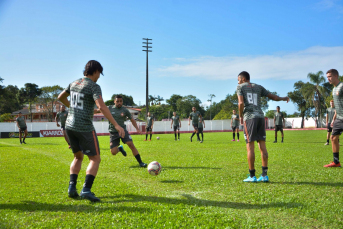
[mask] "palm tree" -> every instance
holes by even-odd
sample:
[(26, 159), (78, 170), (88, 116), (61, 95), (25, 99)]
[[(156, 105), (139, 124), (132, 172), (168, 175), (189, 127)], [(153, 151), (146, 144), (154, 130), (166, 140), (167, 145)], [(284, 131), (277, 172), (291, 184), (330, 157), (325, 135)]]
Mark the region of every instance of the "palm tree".
[(154, 96), (150, 95), (149, 96), (149, 101), (151, 102), (151, 106), (152, 104), (153, 106), (156, 99)]
[[(322, 71), (318, 71), (317, 73), (310, 73), (306, 76), (310, 79), (311, 84), (309, 84), (309, 87), (306, 87), (302, 88), (302, 92), (306, 100), (308, 100), (310, 104), (314, 106), (316, 115), (318, 115), (321, 124), (321, 112), (323, 105), (325, 108), (325, 98), (327, 94), (327, 90), (326, 89), (323, 85), (324, 84), (326, 80)], [(317, 121), (317, 127), (319, 127), (318, 123)]]
[(163, 97), (160, 97), (159, 95), (156, 97), (155, 98), (159, 105), (161, 104), (161, 101), (164, 101)]

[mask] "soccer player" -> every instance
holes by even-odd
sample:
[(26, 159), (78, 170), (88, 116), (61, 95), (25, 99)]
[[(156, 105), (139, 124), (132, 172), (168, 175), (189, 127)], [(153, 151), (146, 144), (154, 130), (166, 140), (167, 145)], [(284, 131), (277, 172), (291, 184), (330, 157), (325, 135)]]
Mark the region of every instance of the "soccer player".
[(195, 107), (192, 107), (192, 111), (189, 116), (188, 125), (190, 125), (190, 120), (192, 120), (192, 123), (194, 130), (190, 139), (192, 143), (192, 138), (196, 133), (197, 135), (197, 140), (200, 141), (199, 133), (198, 129), (198, 125), (199, 119), (200, 118), (202, 117), (199, 111), (198, 110), (197, 112)]
[(123, 99), (121, 95), (116, 95), (114, 101), (114, 105), (110, 106), (109, 109), (115, 121), (123, 128), (125, 132), (125, 136), (121, 137), (116, 129), (113, 124), (109, 121), (110, 143), (110, 148), (112, 155), (116, 155), (120, 151), (125, 157), (128, 154), (124, 151), (123, 146), (120, 145), (120, 139), (123, 143), (128, 145), (140, 166), (141, 167), (145, 167), (148, 165), (142, 161), (140, 155), (138, 151), (133, 143), (132, 138), (129, 134), (124, 123), (128, 117), (139, 134), (142, 134), (138, 127), (136, 122), (127, 108), (123, 107)]
[(333, 96), (334, 103), (336, 110), (331, 124), (332, 128), (331, 140), (332, 144), (333, 160), (333, 162), (323, 166), (326, 167), (341, 167), (341, 165), (339, 159), (339, 137), (343, 131), (343, 84), (339, 79), (339, 74), (337, 70), (335, 69), (331, 69), (327, 71), (326, 75), (329, 82), (331, 84), (334, 86), (332, 94)]
[[(101, 201), (91, 191), (91, 189), (101, 161), (99, 143), (94, 128), (93, 124), (94, 104), (98, 105), (97, 106), (107, 119), (112, 123), (119, 133), (119, 136), (124, 137), (125, 131), (117, 124), (103, 100), (100, 86), (96, 83), (103, 71), (103, 68), (100, 63), (94, 60), (90, 60), (85, 66), (84, 77), (76, 80), (68, 85), (60, 94), (58, 98), (65, 106), (69, 108), (69, 113), (66, 122), (66, 132), (74, 155), (74, 159), (70, 167), (70, 179), (68, 191), (68, 196), (72, 198), (76, 198), (79, 196), (76, 189), (77, 180), (81, 167), (84, 155), (88, 156), (90, 162), (87, 168), (85, 182), (82, 190), (80, 194), (81, 198), (94, 202)], [(67, 99), (70, 94), (70, 103)]]
[(326, 141), (325, 145), (329, 145), (329, 141), (332, 130), (332, 127), (331, 126), (336, 109), (334, 107), (334, 102), (332, 99), (330, 102), (330, 108), (327, 108), (326, 113), (326, 117), (327, 133), (327, 143)]
[[(61, 131), (63, 132), (64, 137), (66, 141), (69, 146), (69, 150), (71, 148), (68, 137), (65, 130), (65, 123), (68, 115), (68, 111), (65, 110), (65, 106), (63, 104), (61, 110), (63, 111), (58, 112), (55, 118), (55, 120), (57, 127), (61, 127)], [(59, 125), (58, 120), (58, 118), (61, 122), (61, 125)]]
[(233, 140), (231, 141), (235, 141), (235, 133), (237, 133), (237, 141), (239, 142), (239, 115), (236, 114), (236, 110), (233, 110), (233, 114), (231, 118), (231, 125), (233, 132)]
[[(21, 144), (23, 143), (26, 144), (25, 139), (28, 133), (27, 131), (27, 127), (25, 119), (22, 115), (20, 111), (18, 114), (18, 117), (16, 119), (17, 126), (19, 130), (20, 145)], [(24, 132), (23, 141), (22, 140), (22, 132)]]
[[(265, 123), (264, 114), (261, 108), (261, 97), (267, 97), (270, 99), (277, 101), (289, 101), (289, 97), (281, 97), (272, 94), (263, 87), (263, 86), (250, 82), (250, 76), (248, 72), (244, 71), (238, 75), (238, 84), (237, 89), (240, 124), (244, 126), (245, 135), (250, 176), (246, 179), (242, 181), (247, 182), (268, 182), (269, 180), (267, 175), (268, 165), (268, 155), (265, 142), (266, 138)], [(254, 141), (257, 141), (261, 152), (262, 160), (262, 176), (257, 179), (256, 180), (254, 163), (255, 161), (254, 145)]]
[(201, 139), (200, 143), (203, 143), (203, 130), (205, 127), (205, 123), (202, 117), (199, 119), (198, 127), (198, 131), (200, 135), (201, 133)]
[(178, 134), (178, 139), (180, 142), (180, 135), (181, 121), (179, 116), (175, 114), (177, 113), (175, 112), (173, 112), (173, 115), (171, 119), (172, 119), (171, 124), (171, 128), (175, 127), (174, 128), (175, 141), (177, 141), (177, 136)]
[(151, 141), (152, 135), (152, 131), (154, 122), (153, 117), (152, 118), (150, 112), (148, 112), (146, 126), (146, 139), (143, 141), (147, 141), (148, 135), (148, 133), (150, 133), (150, 137), (149, 141)]
[(282, 138), (281, 143), (283, 143), (284, 137), (283, 129), (285, 126), (285, 122), (284, 118), (283, 113), (280, 112), (280, 108), (281, 107), (277, 106), (277, 111), (274, 116), (275, 135), (275, 141), (272, 143), (277, 143), (277, 132), (280, 131), (281, 133)]

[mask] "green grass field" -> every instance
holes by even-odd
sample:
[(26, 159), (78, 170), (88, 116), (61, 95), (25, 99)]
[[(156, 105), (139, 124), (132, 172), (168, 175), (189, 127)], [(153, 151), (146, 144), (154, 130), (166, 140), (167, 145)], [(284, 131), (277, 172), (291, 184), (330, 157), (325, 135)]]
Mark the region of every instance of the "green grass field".
[[(267, 131), (267, 147), (269, 155), (269, 172), (270, 183), (245, 183), (241, 181), (248, 176), (245, 142), (231, 142), (232, 133), (204, 133), (204, 143), (189, 142), (189, 134), (182, 134), (180, 142), (174, 142), (174, 135), (159, 135), (161, 139), (157, 140), (154, 134), (152, 142), (143, 142), (144, 136), (133, 136), (134, 142), (141, 155), (144, 162), (159, 161), (164, 169), (158, 177), (150, 176), (145, 168), (140, 168), (128, 147), (123, 147), (129, 152), (126, 158), (120, 154), (112, 156), (109, 150), (109, 136), (99, 137), (102, 161), (92, 191), (101, 199), (101, 203), (92, 203), (87, 200), (76, 200), (66, 197), (69, 179), (69, 166), (73, 157), (63, 138), (41, 138), (27, 139), (27, 145), (20, 145), (18, 139), (0, 139), (0, 228), (176, 228), (343, 228), (343, 177), (341, 168), (322, 168), (332, 160), (331, 146), (325, 146), (326, 132), (322, 130), (316, 131), (285, 131), (285, 143), (273, 144), (274, 132)], [(77, 185), (80, 192), (84, 179), (88, 160), (86, 156)], [(261, 174), (261, 156), (256, 152), (256, 175)]]

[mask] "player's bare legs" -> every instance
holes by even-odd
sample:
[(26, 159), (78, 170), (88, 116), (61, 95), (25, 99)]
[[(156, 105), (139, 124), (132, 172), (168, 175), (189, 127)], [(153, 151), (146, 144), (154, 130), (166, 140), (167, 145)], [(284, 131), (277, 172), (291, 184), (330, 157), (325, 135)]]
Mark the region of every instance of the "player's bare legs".
[(20, 142), (22, 145), (22, 133), (21, 129), (19, 129), (19, 134)]
[[(255, 161), (254, 144), (254, 142), (250, 142), (246, 144), (247, 151), (247, 155), (249, 168), (250, 174), (252, 170), (255, 173), (254, 163)], [(255, 176), (255, 174), (252, 175)]]
[(88, 175), (93, 175), (95, 177), (97, 174), (101, 160), (100, 155), (97, 155), (93, 156), (88, 156), (88, 157), (90, 161), (86, 171), (87, 176)]
[(70, 169), (70, 174), (79, 174), (80, 170), (81, 170), (83, 158), (84, 156), (82, 152), (80, 151), (78, 151), (78, 152), (74, 154), (74, 159), (71, 164)]
[(268, 165), (268, 153), (266, 147), (265, 141), (259, 141), (258, 143), (261, 154), (262, 161), (262, 165), (263, 167), (267, 167)]

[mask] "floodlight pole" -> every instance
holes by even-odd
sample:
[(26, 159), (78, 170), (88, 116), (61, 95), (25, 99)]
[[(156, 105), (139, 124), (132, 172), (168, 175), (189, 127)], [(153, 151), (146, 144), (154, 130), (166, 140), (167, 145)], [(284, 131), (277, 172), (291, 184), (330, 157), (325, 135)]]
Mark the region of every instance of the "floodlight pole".
[(213, 95), (215, 94), (211, 94), (209, 95), (210, 99), (208, 100), (210, 103), (210, 120), (212, 120), (211, 117), (211, 112), (212, 102), (212, 98), (217, 96)]
[(148, 52), (152, 52), (153, 51), (148, 49), (153, 47), (148, 45), (153, 43), (149, 42), (150, 41), (153, 39), (145, 38), (142, 39), (146, 42), (141, 42), (146, 45), (141, 47), (143, 47), (147, 49), (145, 50), (141, 50), (146, 52), (146, 116), (147, 118), (147, 114), (149, 111), (149, 99), (148, 95), (149, 97), (148, 84)]

